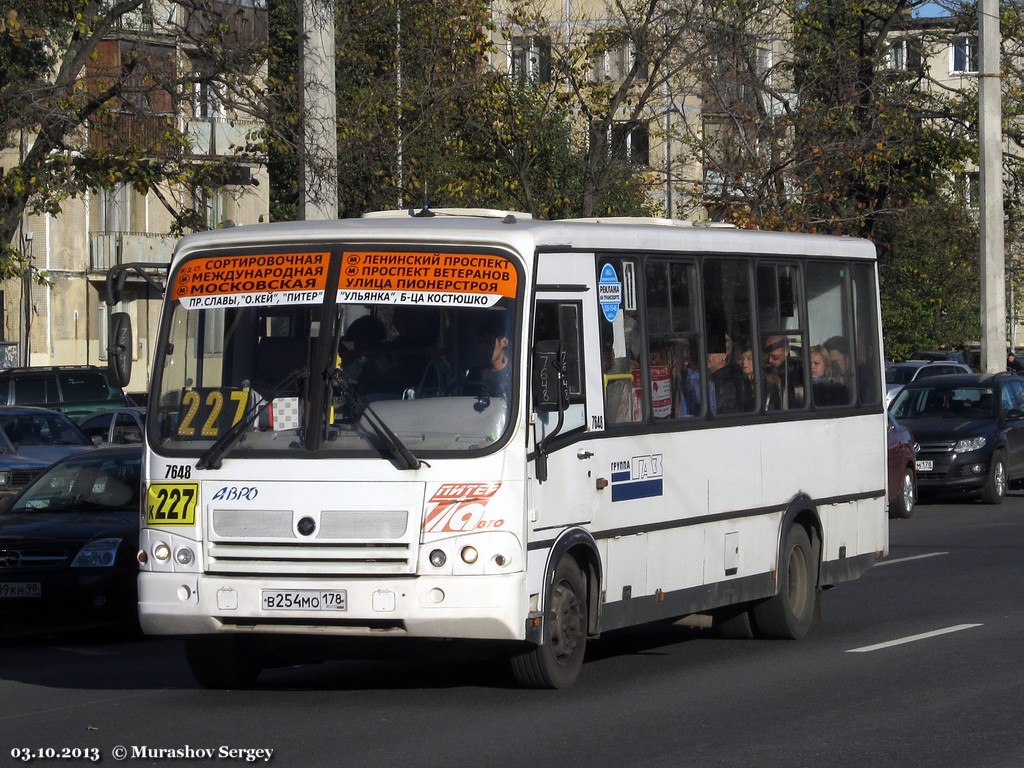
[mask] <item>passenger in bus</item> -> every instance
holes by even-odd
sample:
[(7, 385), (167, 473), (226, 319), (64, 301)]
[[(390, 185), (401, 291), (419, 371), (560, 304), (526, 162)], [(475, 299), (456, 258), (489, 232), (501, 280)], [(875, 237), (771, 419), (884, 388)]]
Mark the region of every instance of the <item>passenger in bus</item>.
[(849, 358), (849, 345), (844, 337), (836, 335), (831, 337), (824, 343), (824, 347), (828, 350), (832, 366), (832, 379), (844, 384), (849, 384), (849, 375), (850, 371)]
[(811, 348), (812, 391), (814, 404), (820, 406), (831, 406), (847, 404), (849, 398), (849, 392), (844, 382), (844, 378), (831, 358), (828, 348), (824, 345), (816, 345)]
[(510, 341), (507, 330), (505, 316), (501, 314), (485, 321), (478, 330), (478, 345), (486, 362), (471, 371), (467, 379), (471, 388), (479, 384), (479, 395), (487, 397), (499, 396), (509, 399), (511, 383), (511, 363), (509, 345)]
[(813, 345), (810, 350), (810, 362), (811, 368), (812, 384), (819, 384), (830, 380), (832, 371), (830, 355), (828, 349), (823, 345)]
[[(746, 345), (741, 348), (738, 356), (740, 365), (747, 379), (751, 400), (753, 400), (753, 394), (756, 390), (756, 381), (752, 346)], [(769, 410), (778, 408), (780, 400), (780, 394), (777, 385), (766, 377), (763, 382), (763, 397), (762, 410)]]
[(709, 336), (708, 345), (707, 362), (709, 374), (709, 405), (711, 413), (716, 414), (742, 413), (753, 410), (753, 392), (740, 366), (732, 358), (732, 343), (727, 335), (713, 333)]
[(779, 407), (785, 409), (802, 407), (804, 403), (803, 392), (804, 388), (802, 367), (799, 361), (791, 356), (788, 337), (782, 334), (773, 334), (765, 337), (764, 348), (766, 358), (765, 377), (768, 382), (778, 388), (780, 399)]

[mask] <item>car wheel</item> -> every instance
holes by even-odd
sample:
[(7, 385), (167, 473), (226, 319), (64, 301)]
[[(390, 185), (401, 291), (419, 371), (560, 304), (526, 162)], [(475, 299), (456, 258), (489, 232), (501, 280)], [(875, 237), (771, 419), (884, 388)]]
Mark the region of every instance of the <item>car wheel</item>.
[(1001, 504), (1006, 496), (1008, 484), (1008, 478), (1005, 457), (1002, 451), (997, 451), (993, 454), (988, 478), (982, 492), (982, 500), (988, 504)]
[(913, 469), (908, 466), (904, 471), (902, 478), (900, 493), (890, 506), (889, 513), (889, 518), (897, 518), (906, 519), (912, 517), (917, 498), (916, 478)]

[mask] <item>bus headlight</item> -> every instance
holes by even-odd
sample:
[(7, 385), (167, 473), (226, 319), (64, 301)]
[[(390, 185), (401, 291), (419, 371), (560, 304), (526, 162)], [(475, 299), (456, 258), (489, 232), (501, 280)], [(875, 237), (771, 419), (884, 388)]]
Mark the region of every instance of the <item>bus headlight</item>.
[(472, 565), (477, 561), (479, 554), (476, 548), (472, 546), (464, 546), (461, 551), (461, 559), (467, 564)]
[(165, 543), (159, 542), (153, 546), (153, 557), (159, 562), (167, 562), (171, 555), (171, 548)]

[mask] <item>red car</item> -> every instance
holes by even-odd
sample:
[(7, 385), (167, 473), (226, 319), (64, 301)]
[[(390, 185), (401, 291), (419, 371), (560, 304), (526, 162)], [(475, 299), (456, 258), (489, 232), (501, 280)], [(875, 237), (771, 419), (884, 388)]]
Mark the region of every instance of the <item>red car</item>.
[(911, 431), (895, 420), (891, 413), (887, 412), (889, 424), (887, 434), (888, 462), (888, 498), (890, 518), (908, 518), (912, 515), (917, 497), (917, 488), (915, 468), (915, 459), (917, 447)]

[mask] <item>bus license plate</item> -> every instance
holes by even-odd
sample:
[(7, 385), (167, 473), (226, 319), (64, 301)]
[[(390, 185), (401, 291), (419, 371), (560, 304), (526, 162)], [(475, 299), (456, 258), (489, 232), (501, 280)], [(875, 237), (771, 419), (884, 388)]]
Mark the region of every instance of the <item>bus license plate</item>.
[(324, 590), (262, 590), (261, 596), (263, 610), (308, 610), (331, 611), (347, 611), (347, 590), (328, 591)]
[(0, 599), (5, 598), (37, 598), (41, 597), (41, 583), (37, 582), (0, 582)]
[(917, 460), (916, 463), (916, 470), (920, 472), (928, 472), (933, 471), (933, 461), (929, 460)]

